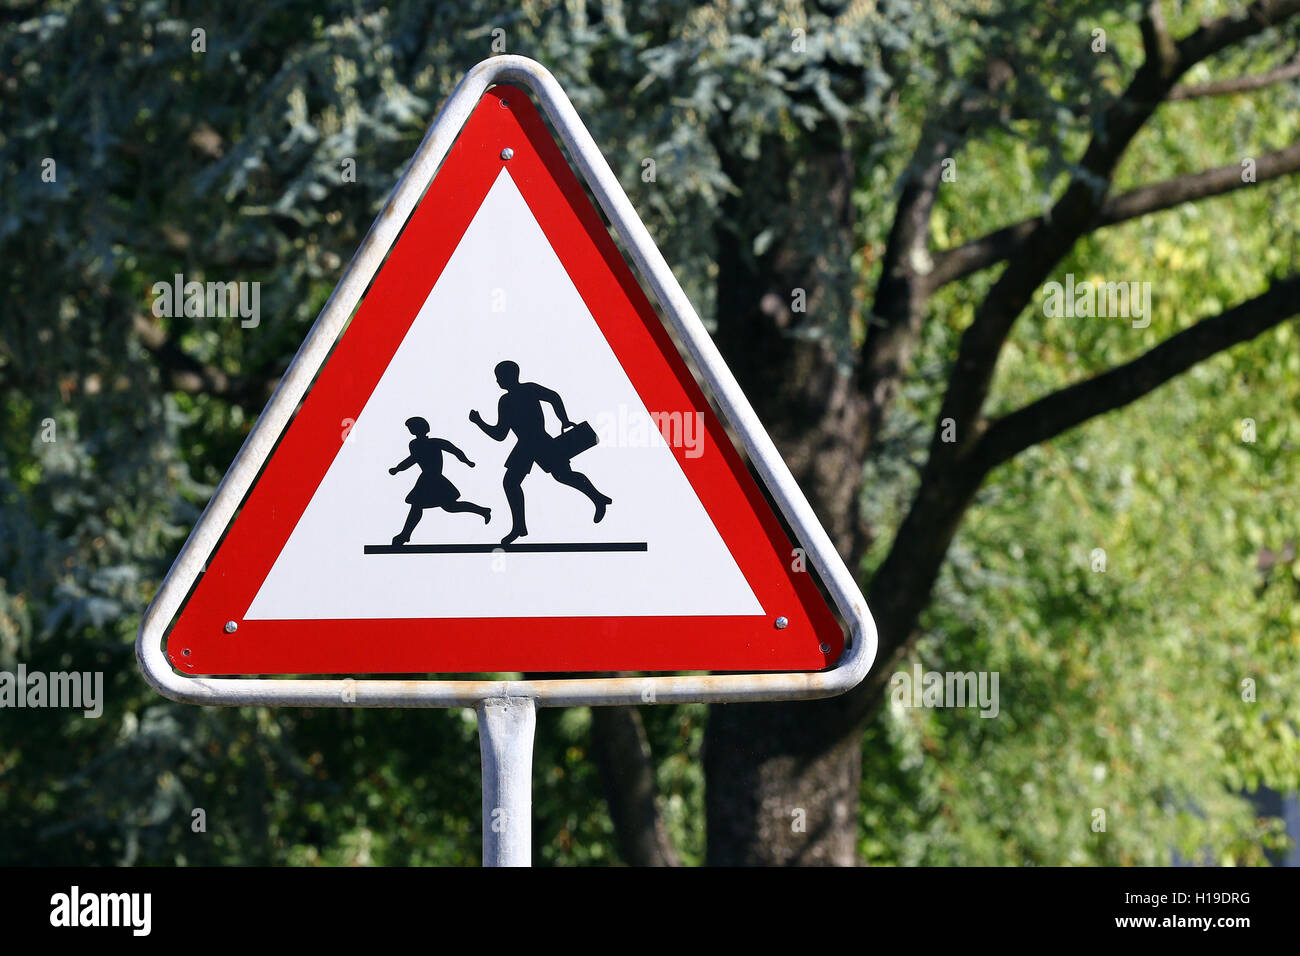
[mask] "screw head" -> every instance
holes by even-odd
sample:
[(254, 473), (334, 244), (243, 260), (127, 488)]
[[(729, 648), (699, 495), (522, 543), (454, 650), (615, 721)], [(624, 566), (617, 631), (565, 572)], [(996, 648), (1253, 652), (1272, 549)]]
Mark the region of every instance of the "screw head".
[(785, 616), (780, 616), (775, 619), (774, 624), (777, 629), (785, 629), (788, 625), (788, 620)]
[(819, 650), (824, 654), (829, 653), (830, 649), (830, 645), (823, 643), (819, 644)]
[(232, 634), (236, 632), (238, 627), (238, 623), (232, 620), (226, 622), (224, 626), (224, 631), (228, 634)]
[(509, 160), (513, 157), (514, 153), (512, 148), (507, 147), (501, 150), (500, 156), (502, 160)]

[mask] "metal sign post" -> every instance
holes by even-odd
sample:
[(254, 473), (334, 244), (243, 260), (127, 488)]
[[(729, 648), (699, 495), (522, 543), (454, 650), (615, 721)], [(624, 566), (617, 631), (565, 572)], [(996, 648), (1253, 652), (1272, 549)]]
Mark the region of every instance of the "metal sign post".
[[(865, 600), (621, 186), (556, 80), (537, 62), (501, 55), (474, 66), (450, 96), (299, 350), (143, 617), (135, 651), (146, 680), (170, 699), (196, 704), (334, 707), (473, 707), (477, 711), (483, 774), (483, 865), (527, 866), (531, 855), (531, 763), (537, 708), (815, 699), (843, 693), (863, 680), (876, 654), (876, 633)], [(360, 518), (320, 523), (306, 545), (292, 541), (339, 461), (357, 461), (356, 444), (339, 445), (339, 420), (355, 414), (359, 431), (419, 311), (434, 293), (417, 283), (442, 269), (459, 245), (430, 215), (458, 216), (463, 237), (490, 204), (490, 224), (513, 223), (512, 243), (528, 230), (553, 230), (530, 248), (539, 255), (503, 259), (506, 278), (555, 255), (547, 291), (569, 282), (557, 323), (587, 312), (587, 338), (605, 352), (571, 357), (569, 363), (590, 371), (598, 358), (626, 379), (628, 403), (653, 408), (685, 407), (708, 423), (710, 458), (672, 450), (659, 460), (705, 519), (692, 525), (715, 537), (718, 558), (688, 577), (697, 605), (637, 610), (649, 568), (676, 574), (658, 555), (689, 555), (689, 549), (660, 538), (665, 512), (644, 500), (638, 543), (604, 533), (629, 507), (619, 488), (607, 499), (587, 481), (599, 524), (611, 503), (614, 517), (563, 542), (540, 544), (524, 529), (522, 506), (502, 544), (408, 544), (422, 506), (481, 513), (480, 535), (490, 519), (488, 507), (456, 499), (454, 485), (416, 485), (408, 524), (392, 542), (346, 540), (343, 561), (364, 561), (375, 586), (330, 583), (339, 573), (331, 555), (319, 553), (322, 533), (355, 534)], [(538, 553), (602, 579), (611, 587), (572, 586), (560, 596), (570, 604), (519, 611), (488, 602), (526, 592), (552, 601), (554, 588), (502, 590), (484, 561), (536, 562)], [(397, 593), (402, 601), (442, 600), (464, 609), (466, 589), (411, 570), (467, 568), (478, 576), (480, 607), (425, 614), (409, 604), (385, 614), (368, 613), (391, 574), (422, 582)], [(691, 675), (521, 680), (268, 677), (279, 674), (549, 672), (726, 671)], [(574, 170), (590, 190), (708, 390), (701, 390), (573, 174)], [(367, 457), (361, 481), (373, 488), (372, 468), (394, 475), (421, 457), (429, 421), (413, 416), (410, 459)], [(294, 552), (318, 565), (281, 582), (278, 606), (265, 593), (283, 556)], [(727, 424), (800, 548), (795, 553), (722, 426)], [(619, 574), (635, 579), (624, 608), (572, 607), (573, 602), (616, 599)], [(332, 617), (283, 612), (317, 600), (357, 603)], [(740, 582), (728, 608), (702, 607), (725, 574)], [(453, 169), (438, 203), (420, 205), (440, 170)], [(502, 389), (518, 386), (518, 364), (507, 360), (496, 367)], [(498, 443), (507, 430), (473, 411), (468, 418)], [(534, 97), (574, 164), (567, 163), (523, 90)], [(587, 479), (553, 463), (544, 469), (575, 489)], [(364, 394), (340, 396), (329, 391), (333, 381), (364, 382)], [(533, 322), (513, 327), (543, 342), (552, 331)], [(569, 444), (572, 453), (594, 446), (590, 433)], [(519, 474), (504, 495), (516, 512)], [(437, 379), (462, 369), (453, 353)], [(464, 321), (437, 341), (470, 334)], [(837, 618), (805, 570), (815, 571)], [(624, 488), (637, 488), (638, 459)], [(518, 345), (490, 324), (513, 353)], [(504, 257), (481, 255), (489, 267)]]
[(535, 701), (525, 697), (486, 698), (477, 706), (482, 772), (483, 866), (529, 866), (531, 862), (531, 774), (536, 715)]

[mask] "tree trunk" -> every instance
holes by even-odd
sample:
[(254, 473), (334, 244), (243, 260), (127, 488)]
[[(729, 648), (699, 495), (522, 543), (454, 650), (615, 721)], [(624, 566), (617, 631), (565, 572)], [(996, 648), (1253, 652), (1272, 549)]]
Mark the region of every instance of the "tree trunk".
[[(853, 244), (852, 161), (836, 130), (821, 130), (819, 149), (810, 153), (806, 140), (796, 145), (804, 159), (791, 155), (792, 146), (776, 137), (763, 144), (761, 161), (745, 162), (731, 155), (726, 170), (739, 191), (724, 204), (718, 251), (717, 343), (839, 551), (853, 560), (861, 553), (866, 534), (859, 521), (858, 501), (867, 437), (867, 404), (853, 374), (849, 330), (853, 279), (849, 269)], [(721, 865), (852, 864), (855, 858), (857, 801), (861, 772), (861, 753), (857, 734), (828, 734), (821, 722), (832, 713), (834, 702), (796, 702), (712, 706), (705, 744), (708, 863)], [(753, 238), (768, 228), (779, 237), (762, 253), (753, 252)]]
[(648, 739), (638, 710), (633, 707), (592, 707), (591, 739), (593, 756), (602, 781), (623, 861), (631, 866), (677, 866), (678, 860), (657, 808), (657, 788)]
[(706, 780), (707, 864), (729, 866), (764, 865), (853, 865), (856, 859), (857, 815), (861, 775), (861, 750), (859, 734), (828, 735), (822, 725), (835, 701), (718, 705), (711, 707), (704, 757)]

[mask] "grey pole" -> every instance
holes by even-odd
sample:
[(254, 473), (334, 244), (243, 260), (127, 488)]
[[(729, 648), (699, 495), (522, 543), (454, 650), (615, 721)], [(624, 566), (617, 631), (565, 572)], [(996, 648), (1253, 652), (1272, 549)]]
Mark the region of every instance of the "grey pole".
[(483, 866), (509, 866), (526, 867), (531, 865), (531, 773), (536, 715), (536, 700), (526, 697), (494, 697), (481, 700), (476, 704), (482, 768)]

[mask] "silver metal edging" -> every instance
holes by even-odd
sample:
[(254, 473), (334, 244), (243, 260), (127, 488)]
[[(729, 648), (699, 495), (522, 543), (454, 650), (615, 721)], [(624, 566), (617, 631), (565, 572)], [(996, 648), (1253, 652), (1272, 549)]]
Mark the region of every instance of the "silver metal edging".
[[(530, 697), (539, 706), (563, 706), (810, 699), (840, 694), (861, 682), (877, 653), (877, 633), (863, 596), (592, 137), (554, 77), (536, 61), (505, 54), (479, 63), (466, 74), (435, 119), (407, 169), (340, 280), (143, 616), (136, 644), (137, 659), (148, 682), (166, 697), (183, 702), (214, 705), (292, 705), (322, 707), (471, 707), (488, 698)], [(536, 98), (690, 354), (712, 394), (828, 590), (849, 631), (844, 654), (831, 670), (812, 673), (771, 673), (514, 681), (207, 678), (186, 676), (175, 671), (162, 650), (165, 633), (342, 330), (478, 101), (493, 84), (507, 82), (525, 86)]]

